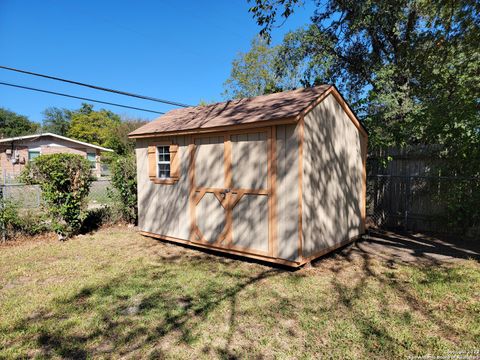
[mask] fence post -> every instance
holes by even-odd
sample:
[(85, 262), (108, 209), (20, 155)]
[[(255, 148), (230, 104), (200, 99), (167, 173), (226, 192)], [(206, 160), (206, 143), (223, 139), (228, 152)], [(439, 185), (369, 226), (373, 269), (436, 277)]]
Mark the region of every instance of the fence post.
[(407, 176), (406, 178), (406, 182), (405, 201), (404, 220), (404, 230), (407, 231), (408, 229), (408, 222), (409, 204), (409, 200), (411, 189), (411, 176)]

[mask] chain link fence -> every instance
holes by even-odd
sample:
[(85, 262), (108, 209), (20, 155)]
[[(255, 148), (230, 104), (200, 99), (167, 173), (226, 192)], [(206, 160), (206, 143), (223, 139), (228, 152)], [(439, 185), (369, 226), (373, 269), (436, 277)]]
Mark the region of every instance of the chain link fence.
[[(11, 182), (11, 183), (0, 184), (0, 191), (3, 201), (12, 202), (20, 209), (33, 209), (41, 207), (42, 203), (41, 190), (38, 185), (29, 185)], [(109, 179), (100, 179), (92, 182), (89, 194), (87, 200), (89, 208), (95, 208), (107, 205), (112, 205), (113, 201), (109, 195), (109, 188), (111, 188), (111, 184)]]

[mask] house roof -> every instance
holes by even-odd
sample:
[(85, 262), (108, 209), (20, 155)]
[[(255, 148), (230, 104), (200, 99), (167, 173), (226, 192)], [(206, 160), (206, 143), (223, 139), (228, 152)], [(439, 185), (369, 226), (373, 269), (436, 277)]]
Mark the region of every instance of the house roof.
[(207, 129), (221, 127), (265, 122), (296, 117), (330, 90), (335, 88), (331, 85), (322, 85), (314, 87), (299, 89), (266, 95), (223, 102), (210, 105), (175, 109), (170, 111), (149, 123), (137, 129), (129, 134), (130, 137), (140, 137), (147, 135), (181, 132), (190, 130)]
[(97, 149), (102, 151), (113, 152), (113, 150), (100, 146), (88, 143), (73, 139), (63, 136), (52, 133), (42, 133), (38, 134), (22, 136), (7, 138), (0, 139), (0, 144), (5, 143), (9, 143), (17, 141), (28, 140), (35, 140), (42, 137), (52, 137), (60, 139), (66, 141)]

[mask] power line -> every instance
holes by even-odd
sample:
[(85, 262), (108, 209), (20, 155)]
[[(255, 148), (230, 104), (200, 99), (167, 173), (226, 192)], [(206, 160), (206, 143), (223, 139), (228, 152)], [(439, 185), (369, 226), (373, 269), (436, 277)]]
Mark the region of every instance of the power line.
[(59, 81), (77, 85), (87, 87), (98, 90), (110, 92), (117, 94), (138, 98), (146, 100), (158, 102), (181, 107), (189, 107), (192, 105), (189, 105), (177, 102), (161, 99), (133, 93), (112, 89), (90, 84), (80, 82), (57, 77), (38, 73), (28, 71), (0, 65), (0, 68), (3, 69), (40, 77)]
[(35, 91), (45, 93), (66, 97), (71, 98), (83, 100), (93, 102), (109, 105), (121, 107), (131, 109), (154, 113), (159, 114), (164, 114), (164, 112), (160, 112), (158, 111), (141, 108), (129, 106), (116, 103), (107, 102), (88, 98), (80, 97), (63, 93), (56, 92), (35, 88), (3, 82), (0, 82), (0, 85), (3, 85), (18, 88)]

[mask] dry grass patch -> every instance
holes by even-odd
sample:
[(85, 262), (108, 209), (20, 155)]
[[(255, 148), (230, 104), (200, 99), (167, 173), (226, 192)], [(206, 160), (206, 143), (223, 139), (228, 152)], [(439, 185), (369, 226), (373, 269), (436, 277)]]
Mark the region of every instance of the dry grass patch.
[(480, 267), (477, 261), (468, 260), (436, 266), (407, 264), (389, 261), (369, 254), (341, 252), (317, 262), (312, 269), (290, 271), (213, 255), (145, 238), (126, 228), (111, 228), (64, 242), (25, 242), (20, 246), (0, 248), (0, 357), (139, 358), (319, 358), (398, 358), (410, 355), (442, 354), (450, 350), (471, 349), (480, 347)]

